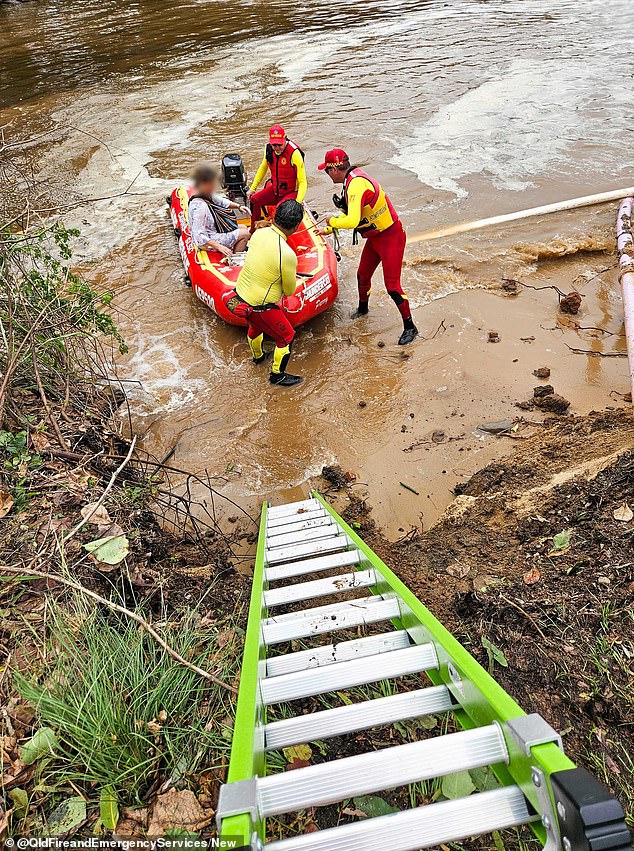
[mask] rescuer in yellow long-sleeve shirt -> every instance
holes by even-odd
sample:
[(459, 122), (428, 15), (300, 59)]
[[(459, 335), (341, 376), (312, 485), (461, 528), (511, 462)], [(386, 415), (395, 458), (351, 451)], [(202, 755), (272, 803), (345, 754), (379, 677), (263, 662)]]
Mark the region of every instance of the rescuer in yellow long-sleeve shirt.
[(295, 386), (303, 380), (300, 376), (292, 375), (286, 372), (295, 332), (279, 304), (283, 297), (293, 295), (297, 285), (297, 255), (287, 243), (287, 238), (296, 232), (303, 219), (303, 206), (294, 199), (287, 199), (277, 206), (272, 226), (258, 229), (251, 238), (245, 262), (237, 281), (235, 294), (226, 304), (235, 315), (248, 320), (247, 337), (254, 363), (259, 364), (264, 362), (270, 354), (263, 351), (264, 334), (270, 336), (275, 342), (270, 378), (271, 384), (287, 387)]
[(400, 313), (403, 323), (403, 330), (398, 341), (398, 345), (405, 345), (414, 341), (418, 333), (412, 317), (409, 301), (402, 288), (401, 279), (403, 259), (406, 242), (406, 233), (392, 202), (379, 183), (362, 169), (351, 165), (348, 155), (342, 148), (336, 148), (327, 152), (323, 163), (317, 167), (326, 172), (334, 184), (342, 186), (342, 194), (337, 204), (343, 211), (340, 215), (329, 218), (326, 227), (321, 230), (324, 235), (335, 229), (351, 229), (362, 236), (365, 241), (357, 273), (359, 304), (352, 318), (358, 318), (368, 314), (372, 278), (378, 267), (382, 265), (384, 281), (387, 291)]
[[(285, 130), (279, 124), (270, 128), (269, 139), (262, 162), (246, 195), (251, 203), (251, 231), (253, 231), (262, 214), (263, 206), (275, 206), (285, 200), (295, 199), (302, 204), (307, 190), (307, 182), (303, 153), (297, 145), (287, 138)], [(256, 189), (266, 176), (269, 171), (271, 176), (263, 188), (257, 192)]]

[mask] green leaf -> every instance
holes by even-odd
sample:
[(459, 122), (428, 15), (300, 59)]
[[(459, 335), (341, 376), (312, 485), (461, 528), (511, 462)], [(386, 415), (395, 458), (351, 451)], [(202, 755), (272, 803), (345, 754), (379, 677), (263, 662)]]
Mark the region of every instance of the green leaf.
[(311, 747), (306, 744), (302, 744), (282, 749), (284, 754), (284, 755), (289, 763), (293, 763), (294, 760), (309, 761), (311, 758), (313, 753)]
[(81, 824), (86, 818), (86, 803), (84, 799), (78, 796), (69, 798), (57, 807), (47, 818), (48, 832), (49, 836), (60, 836), (68, 833)]
[(561, 550), (565, 549), (570, 546), (572, 531), (571, 529), (566, 529), (559, 533), (553, 537), (553, 546), (555, 550)]
[(434, 729), (437, 725), (437, 719), (432, 716), (422, 716), (421, 718), (413, 719), (402, 722), (395, 722), (394, 727), (404, 738), (415, 739), (418, 731), (428, 731)]
[(55, 732), (51, 728), (45, 727), (38, 730), (31, 739), (24, 744), (20, 749), (19, 754), (21, 761), (26, 765), (31, 765), (43, 756), (47, 754), (52, 754), (55, 748), (58, 744)]
[(468, 771), (461, 771), (444, 777), (442, 783), (442, 793), (445, 798), (452, 800), (469, 796), (476, 788)]
[(117, 796), (115, 790), (110, 786), (106, 786), (102, 788), (100, 796), (100, 817), (103, 824), (108, 830), (115, 830), (119, 819), (119, 810)]
[(390, 814), (398, 811), (398, 809), (392, 806), (382, 798), (378, 796), (360, 796), (353, 799), (355, 808), (359, 810), (369, 817), (373, 817)]
[(92, 553), (97, 561), (111, 565), (115, 565), (119, 563), (128, 555), (129, 549), (129, 541), (125, 535), (117, 535), (98, 539), (84, 545), (84, 549), (90, 553)]
[(29, 801), (27, 792), (21, 788), (15, 788), (8, 792), (8, 796), (13, 803), (14, 807), (14, 814), (17, 819), (22, 819), (27, 814), (29, 806)]
[(438, 724), (438, 719), (433, 716), (429, 715), (427, 716), (423, 716), (417, 719), (412, 722), (412, 726), (416, 729), (431, 730), (436, 728)]
[(496, 662), (503, 667), (508, 667), (508, 662), (503, 651), (491, 642), (486, 637), (482, 637), (482, 646), (486, 649), (489, 660), (489, 669), (491, 673)]
[(498, 851), (505, 851), (505, 845), (503, 839), (498, 831), (494, 831), (492, 835), (495, 846)]
[(489, 767), (478, 767), (480, 768), (471, 769), (469, 772), (477, 790), (481, 792), (484, 791), (489, 791), (499, 787), (497, 780), (491, 768)]

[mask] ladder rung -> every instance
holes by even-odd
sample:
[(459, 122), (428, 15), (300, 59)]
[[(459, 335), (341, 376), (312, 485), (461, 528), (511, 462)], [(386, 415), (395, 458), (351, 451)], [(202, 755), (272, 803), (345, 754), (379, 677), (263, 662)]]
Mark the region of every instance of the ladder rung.
[(327, 524), (327, 525), (315, 528), (309, 528), (305, 530), (293, 531), (288, 533), (267, 537), (267, 548), (269, 551), (274, 548), (317, 541), (323, 538), (327, 538), (341, 533), (340, 528), (337, 524)]
[(289, 517), (295, 515), (300, 515), (309, 510), (315, 510), (323, 508), (322, 504), (313, 498), (277, 506), (272, 506), (267, 509), (267, 519), (277, 519), (281, 517)]
[(265, 705), (308, 697), (313, 695), (345, 689), (382, 680), (438, 668), (438, 659), (432, 643), (424, 645), (413, 645), (404, 649), (339, 663), (334, 665), (266, 678), (261, 681), (262, 698)]
[(307, 520), (316, 520), (322, 517), (333, 517), (321, 505), (317, 508), (311, 509), (308, 511), (302, 511), (301, 514), (284, 514), (280, 517), (272, 517), (267, 514), (266, 523), (266, 529), (275, 529), (279, 526), (292, 526), (296, 523), (303, 523)]
[(330, 515), (323, 513), (318, 517), (302, 520), (297, 520), (291, 523), (287, 523), (271, 526), (267, 525), (267, 539), (269, 540), (280, 535), (285, 534), (336, 525), (334, 518)]
[(509, 786), (453, 800), (436, 803), (404, 811), (268, 843), (264, 847), (264, 851), (367, 851), (371, 849), (388, 849), (392, 851), (412, 851), (444, 845), (474, 836), (514, 827), (536, 820), (538, 816), (529, 813), (525, 797), (518, 786)]
[(293, 745), (341, 735), (369, 728), (432, 714), (449, 711), (453, 705), (451, 695), (446, 686), (437, 686), (375, 699), (269, 723), (265, 727), (266, 750), (280, 749)]
[(390, 632), (382, 633), (378, 635), (345, 641), (272, 657), (267, 660), (267, 676), (272, 677), (297, 671), (316, 668), (354, 659), (402, 649), (411, 645), (411, 641), (406, 630), (395, 630)]
[(267, 531), (284, 525), (292, 526), (299, 523), (321, 518), (326, 517), (332, 517), (321, 507), (313, 511), (302, 512), (301, 514), (280, 517), (276, 518), (267, 516)]
[[(372, 595), (348, 601), (339, 601), (334, 603), (302, 609), (283, 614), (272, 615), (263, 621), (263, 625), (276, 624), (294, 621), (303, 618), (338, 614), (341, 610), (345, 610), (352, 604), (360, 606), (370, 606), (375, 605), (380, 601), (386, 598), (381, 595)], [(396, 595), (390, 595), (392, 599)]]
[(483, 766), (507, 762), (508, 756), (502, 733), (497, 724), (483, 727), (336, 760), (257, 779), (258, 810), (261, 818), (333, 803), (346, 799)]
[(340, 550), (348, 546), (349, 540), (346, 534), (342, 533), (335, 536), (317, 541), (270, 549), (267, 548), (265, 556), (266, 563), (270, 565), (300, 559), (306, 557), (315, 556), (325, 553)]
[(382, 621), (400, 616), (398, 600), (394, 597), (385, 599), (378, 595), (370, 598), (364, 598), (334, 605), (321, 607), (290, 615), (283, 615), (263, 622), (262, 631), (265, 643), (269, 645), (328, 632)]
[(342, 552), (277, 566), (265, 568), (265, 578), (269, 582), (317, 572), (349, 566), (360, 563), (363, 557), (358, 549)]
[(272, 517), (268, 514), (266, 520), (266, 529), (274, 529), (278, 526), (291, 526), (295, 523), (302, 523), (307, 520), (314, 520), (320, 517), (332, 517), (320, 504), (319, 508), (312, 509), (309, 511), (304, 511), (300, 514), (283, 515), (280, 517)]
[(341, 593), (351, 590), (370, 587), (376, 584), (376, 572), (372, 569), (368, 569), (317, 580), (291, 585), (284, 586), (264, 592), (264, 600), (265, 606), (269, 607)]

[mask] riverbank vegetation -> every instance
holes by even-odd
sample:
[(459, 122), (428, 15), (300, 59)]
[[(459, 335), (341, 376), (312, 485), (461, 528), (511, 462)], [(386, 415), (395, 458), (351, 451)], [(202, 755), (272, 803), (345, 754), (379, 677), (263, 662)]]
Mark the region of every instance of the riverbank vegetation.
[[(223, 779), (231, 733), (246, 582), (236, 571), (235, 543), (252, 526), (248, 515), (232, 540), (221, 533), (212, 507), (219, 498), (209, 479), (174, 469), (141, 449), (132, 430), (123, 384), (116, 376), (116, 353), (126, 351), (112, 305), (113, 296), (73, 263), (73, 244), (81, 235), (58, 218), (33, 213), (37, 176), (23, 146), (0, 146), (0, 179), (12, 182), (0, 213), (0, 766), (2, 773), (1, 831), (16, 835), (65, 835), (80, 829), (98, 834), (124, 824), (123, 833), (193, 829), (211, 823), (218, 782)], [(203, 496), (194, 500), (191, 485)]]
[[(27, 146), (0, 146), (0, 181), (10, 185), (0, 212), (0, 763), (2, 773), (0, 831), (16, 835), (114, 835), (137, 837), (190, 833), (213, 835), (219, 784), (226, 778), (250, 581), (247, 571), (257, 532), (253, 519), (234, 505), (235, 534), (225, 535), (213, 509), (221, 498), (207, 474), (190, 474), (145, 451), (133, 430), (123, 382), (117, 377), (116, 357), (127, 345), (119, 332), (114, 296), (73, 261), (73, 245), (82, 235), (58, 218), (54, 202), (39, 185)], [(493, 463), (460, 486), (459, 498), (439, 523), (427, 530), (412, 529), (396, 544), (385, 540), (340, 470), (319, 484), (339, 488), (350, 523), (527, 710), (540, 712), (563, 733), (567, 753), (609, 785), (624, 804), (634, 799), (630, 746), (634, 688), (632, 680), (632, 422), (628, 413), (619, 412), (547, 421), (508, 462)], [(271, 820), (270, 835), (316, 829), (486, 788), (488, 776), (462, 773), (461, 791), (448, 779), (300, 814), (295, 821)], [(361, 732), (348, 752), (338, 738), (270, 755), (272, 768), (279, 771), (446, 731), (447, 720), (427, 719), (390, 730)], [(384, 693), (389, 683), (338, 695), (343, 702)], [(506, 847), (533, 847), (524, 832)], [(284, 717), (287, 706), (270, 709), (271, 718)]]

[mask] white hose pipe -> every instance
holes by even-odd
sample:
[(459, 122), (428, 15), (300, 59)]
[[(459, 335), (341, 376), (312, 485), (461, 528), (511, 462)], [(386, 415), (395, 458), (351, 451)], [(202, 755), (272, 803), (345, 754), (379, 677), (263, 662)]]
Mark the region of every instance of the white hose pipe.
[(632, 394), (634, 394), (634, 241), (632, 233), (632, 212), (634, 205), (634, 197), (627, 197), (622, 201), (619, 210), (617, 222), (617, 245), (619, 253), (620, 281), (622, 288), (622, 295), (624, 311), (626, 340)]
[(634, 196), (634, 187), (630, 187), (572, 199), (492, 217), (451, 226), (433, 231), (427, 231), (407, 239), (409, 244), (467, 232), (487, 227), (541, 215), (584, 207), (621, 199), (630, 195)]

